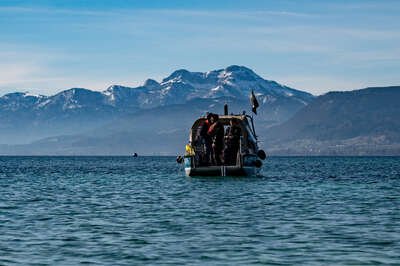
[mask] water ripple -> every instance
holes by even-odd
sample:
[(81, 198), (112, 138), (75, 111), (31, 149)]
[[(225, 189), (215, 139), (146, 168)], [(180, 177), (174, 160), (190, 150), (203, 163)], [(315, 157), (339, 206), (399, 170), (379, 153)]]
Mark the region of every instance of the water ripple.
[(88, 264), (93, 265), (172, 264), (191, 264), (195, 265), (214, 264), (323, 265), (353, 265), (400, 264), (400, 157), (275, 157), (265, 161), (262, 178), (187, 178), (172, 157), (10, 157), (0, 157), (0, 264), (12, 265), (17, 264), (63, 265)]

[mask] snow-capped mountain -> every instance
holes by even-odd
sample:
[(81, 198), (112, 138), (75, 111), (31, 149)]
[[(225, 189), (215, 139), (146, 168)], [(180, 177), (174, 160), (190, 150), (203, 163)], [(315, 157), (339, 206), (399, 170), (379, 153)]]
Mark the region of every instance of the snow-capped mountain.
[(259, 98), (259, 101), (263, 103), (275, 101), (278, 98), (289, 98), (305, 105), (314, 97), (311, 94), (290, 88), (273, 81), (263, 79), (248, 68), (234, 65), (223, 69), (206, 72), (190, 72), (184, 69), (175, 71), (160, 83), (149, 78), (142, 86), (134, 88), (116, 85), (111, 86), (103, 92), (93, 91), (81, 88), (74, 88), (60, 92), (52, 96), (46, 96), (40, 95), (36, 96), (21, 92), (7, 94), (0, 98), (0, 111), (7, 110), (12, 110), (16, 111), (22, 108), (31, 108), (35, 110), (58, 109), (56, 110), (83, 109), (91, 108), (96, 109), (100, 109), (106, 106), (113, 108), (135, 108), (146, 109), (173, 104), (183, 104), (188, 101), (197, 98), (212, 98), (229, 97), (241, 99), (247, 99), (253, 89)]
[(206, 72), (192, 72), (182, 69), (174, 72), (159, 83), (152, 79), (147, 80), (143, 86), (135, 88), (124, 87), (120, 86), (112, 86), (103, 93), (107, 96), (109, 102), (115, 105), (129, 103), (137, 106), (141, 108), (151, 108), (173, 104), (182, 104), (192, 99), (199, 98), (211, 98), (230, 97), (240, 99), (247, 99), (252, 89), (263, 103), (271, 102), (279, 98), (289, 98), (302, 104), (305, 105), (314, 97), (311, 94), (290, 88), (273, 81), (263, 79), (250, 69), (243, 66), (238, 66), (234, 65), (223, 69)]
[[(212, 109), (216, 103), (230, 102), (237, 107), (237, 112), (241, 112), (240, 108), (248, 108), (248, 101), (251, 90), (255, 92), (260, 103), (260, 119), (277, 123), (285, 121), (298, 110), (306, 105), (314, 98), (311, 94), (290, 88), (273, 81), (263, 79), (247, 67), (234, 65), (226, 68), (207, 72), (192, 72), (182, 69), (174, 72), (160, 82), (148, 78), (142, 86), (134, 88), (116, 85), (111, 86), (102, 92), (78, 88), (69, 89), (50, 96), (34, 95), (27, 93), (11, 93), (0, 97), (0, 143), (25, 143), (39, 138), (62, 134), (71, 134), (84, 131), (122, 117), (134, 114), (138, 111), (171, 106), (178, 104), (184, 105), (196, 99), (203, 99), (204, 107), (203, 112)], [(187, 112), (193, 112), (188, 105)]]

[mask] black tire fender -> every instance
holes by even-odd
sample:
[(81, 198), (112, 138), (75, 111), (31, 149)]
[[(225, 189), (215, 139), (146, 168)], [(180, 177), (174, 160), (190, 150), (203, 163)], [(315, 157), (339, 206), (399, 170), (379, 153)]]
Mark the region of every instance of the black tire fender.
[(257, 155), (261, 160), (265, 160), (267, 156), (266, 155), (265, 151), (263, 150), (259, 150), (257, 151)]
[(178, 164), (182, 164), (184, 160), (182, 156), (178, 156), (176, 159), (176, 161)]
[(261, 168), (262, 166), (262, 161), (261, 160), (258, 160), (254, 161), (254, 166), (258, 168)]

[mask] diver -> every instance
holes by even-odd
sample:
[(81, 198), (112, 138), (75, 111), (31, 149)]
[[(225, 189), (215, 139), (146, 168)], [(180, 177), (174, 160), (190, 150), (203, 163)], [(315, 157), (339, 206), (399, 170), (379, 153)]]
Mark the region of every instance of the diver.
[(212, 114), (210, 118), (210, 122), (211, 124), (207, 133), (212, 139), (212, 163), (215, 165), (222, 165), (222, 154), (224, 142), (224, 128), (222, 124), (218, 121), (220, 117), (216, 114)]
[(236, 119), (232, 119), (231, 121), (230, 119), (230, 126), (227, 128), (224, 139), (225, 139), (224, 158), (224, 164), (227, 165), (236, 165), (238, 150), (239, 152), (240, 145), (241, 129)]

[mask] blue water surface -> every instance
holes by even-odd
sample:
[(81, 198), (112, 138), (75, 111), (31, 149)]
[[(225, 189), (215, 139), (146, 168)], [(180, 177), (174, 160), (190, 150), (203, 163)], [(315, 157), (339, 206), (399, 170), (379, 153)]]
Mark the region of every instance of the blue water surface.
[(79, 264), (100, 265), (184, 264), (197, 265), (250, 265), (255, 264), (278, 265), (374, 265), (383, 264), (400, 265), (400, 157), (269, 157), (263, 168), (263, 177), (251, 178), (224, 177), (214, 178), (189, 178), (184, 176), (183, 169), (170, 157), (0, 157), (0, 265), (75, 265)]

